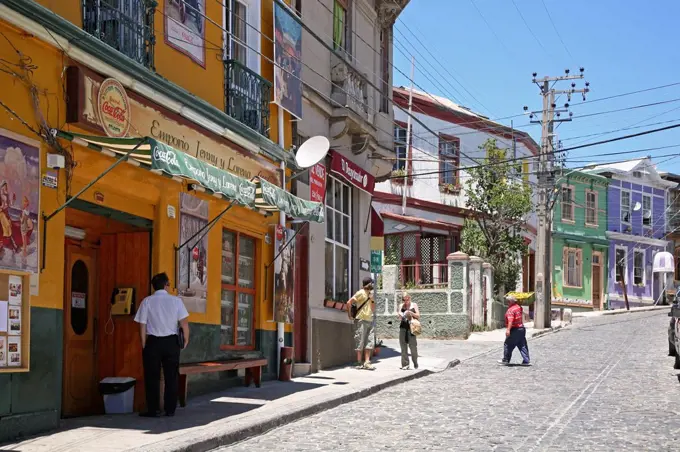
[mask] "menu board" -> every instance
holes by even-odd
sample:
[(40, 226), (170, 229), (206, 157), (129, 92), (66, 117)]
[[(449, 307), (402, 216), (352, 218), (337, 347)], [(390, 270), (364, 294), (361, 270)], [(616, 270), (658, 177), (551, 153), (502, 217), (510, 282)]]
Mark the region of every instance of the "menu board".
[(22, 341), (24, 332), (24, 313), (25, 311), (23, 291), (24, 287), (22, 276), (12, 275), (4, 275), (0, 274), (0, 367), (22, 367), (23, 359)]

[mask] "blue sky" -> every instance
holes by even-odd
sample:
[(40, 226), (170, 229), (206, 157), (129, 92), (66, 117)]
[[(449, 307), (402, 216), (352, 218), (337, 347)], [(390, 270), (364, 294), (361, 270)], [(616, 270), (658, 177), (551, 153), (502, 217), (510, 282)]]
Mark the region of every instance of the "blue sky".
[[(645, 2), (629, 0), (514, 0), (529, 27), (523, 21), (512, 0), (411, 0), (395, 25), (394, 74), (395, 85), (409, 86), (408, 78), (398, 72), (410, 74), (410, 54), (416, 57), (415, 83), (427, 91), (444, 96), (494, 119), (522, 113), (524, 104), (532, 110), (540, 110), (541, 102), (538, 87), (530, 82), (534, 71), (540, 76), (562, 75), (567, 67), (574, 75), (582, 65), (591, 90), (587, 97), (589, 101), (624, 93), (680, 82), (680, 39), (677, 32), (680, 13), (680, 2), (668, 0)], [(680, 84), (668, 88), (580, 105), (580, 95), (572, 99), (573, 121), (562, 123), (556, 131), (565, 148), (583, 142), (601, 140), (680, 123), (680, 101), (644, 108), (580, 118), (584, 115), (680, 98)], [(593, 161), (611, 161), (650, 155), (659, 165), (659, 170), (680, 173), (680, 128), (628, 140), (569, 151), (570, 167), (585, 165)], [(513, 118), (515, 126), (530, 133), (539, 142), (541, 126), (521, 127), (529, 123), (527, 116)], [(605, 156), (601, 154), (672, 145), (679, 146), (619, 156)], [(568, 139), (632, 126), (644, 126), (599, 136)], [(429, 49), (432, 55), (425, 51), (414, 35)], [(583, 87), (583, 81), (577, 81), (577, 88)], [(510, 119), (498, 121), (510, 125)], [(546, 7), (556, 27), (551, 24)], [(557, 86), (567, 88), (567, 81)], [(562, 44), (555, 28), (567, 46)]]

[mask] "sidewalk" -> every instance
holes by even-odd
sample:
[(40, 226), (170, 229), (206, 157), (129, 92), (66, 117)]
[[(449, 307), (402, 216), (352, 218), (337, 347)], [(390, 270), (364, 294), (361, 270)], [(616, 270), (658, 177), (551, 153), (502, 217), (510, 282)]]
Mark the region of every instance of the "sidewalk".
[(595, 317), (605, 315), (611, 315), (624, 314), (630, 312), (639, 312), (653, 311), (666, 310), (670, 311), (670, 305), (664, 305), (660, 306), (652, 306), (636, 307), (630, 308), (629, 312), (625, 309), (608, 310), (598, 311), (574, 312), (571, 317)]
[[(261, 388), (232, 388), (216, 394), (190, 399), (186, 408), (179, 408), (174, 418), (147, 419), (134, 415), (108, 415), (62, 420), (62, 428), (54, 433), (4, 446), (0, 450), (42, 452), (127, 451), (131, 450), (167, 452), (180, 451), (205, 451), (236, 442), (298, 419), (366, 396), (402, 382), (442, 371), (462, 361), (499, 348), (497, 343), (471, 343), (467, 341), (449, 341), (419, 340), (420, 370), (401, 371), (398, 341), (386, 340), (375, 363), (376, 371), (359, 370), (349, 367), (325, 371), (295, 379), (291, 382), (264, 382)], [(338, 423), (338, 428), (347, 428), (346, 420), (328, 420)]]

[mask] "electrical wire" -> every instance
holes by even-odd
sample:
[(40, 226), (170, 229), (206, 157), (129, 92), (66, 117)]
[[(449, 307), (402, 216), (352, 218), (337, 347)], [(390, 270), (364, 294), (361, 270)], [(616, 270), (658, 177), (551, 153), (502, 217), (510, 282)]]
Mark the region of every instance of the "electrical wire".
[(529, 25), (521, 11), (514, 0), (511, 1), (514, 6), (527, 29), (539, 45), (545, 52), (549, 57), (551, 55), (538, 38)]
[(572, 55), (557, 28), (550, 13), (544, 0), (540, 0), (543, 6), (551, 24), (555, 32), (563, 46), (565, 50), (573, 62), (574, 58), (573, 55)]

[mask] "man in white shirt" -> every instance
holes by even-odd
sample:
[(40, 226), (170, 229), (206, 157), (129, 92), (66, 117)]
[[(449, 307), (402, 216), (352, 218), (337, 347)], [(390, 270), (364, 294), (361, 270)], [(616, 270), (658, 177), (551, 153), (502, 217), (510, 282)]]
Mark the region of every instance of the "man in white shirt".
[[(167, 416), (173, 416), (177, 405), (180, 350), (188, 346), (189, 338), (188, 313), (182, 300), (168, 293), (169, 279), (166, 273), (161, 273), (154, 276), (151, 281), (155, 293), (143, 300), (135, 317), (135, 322), (139, 323), (141, 339), (143, 350), (143, 360), (147, 411), (139, 414), (145, 417), (158, 417), (160, 413), (160, 374), (162, 365), (165, 384), (164, 405)], [(178, 323), (183, 333), (184, 341), (180, 348)]]

